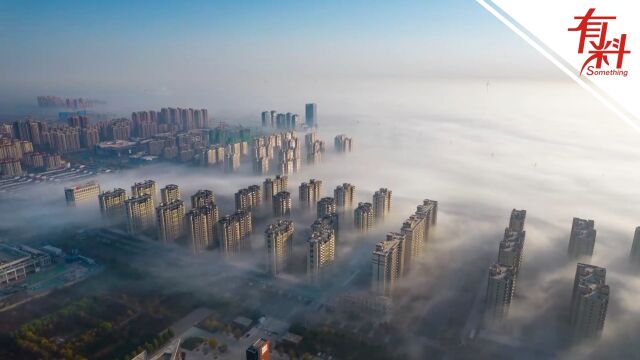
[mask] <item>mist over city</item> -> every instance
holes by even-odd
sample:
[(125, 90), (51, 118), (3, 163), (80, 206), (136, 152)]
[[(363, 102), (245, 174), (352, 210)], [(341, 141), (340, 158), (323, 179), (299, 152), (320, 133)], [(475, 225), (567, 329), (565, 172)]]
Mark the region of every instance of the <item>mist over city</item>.
[[(404, 1), (397, 5), (317, 5), (243, 6), (227, 4), (173, 5), (82, 5), (77, 8), (8, 4), (1, 14), (12, 27), (3, 46), (16, 56), (0, 60), (0, 174), (0, 359), (115, 359), (119, 360), (284, 359), (631, 359), (640, 355), (640, 279), (639, 183), (640, 135), (477, 6), (456, 0), (450, 6)], [(154, 16), (133, 29), (130, 20), (149, 11)], [(78, 22), (64, 29), (56, 15), (78, 17)], [(277, 15), (292, 19), (288, 31), (278, 27)], [(455, 17), (468, 20), (449, 23), (440, 20)]]

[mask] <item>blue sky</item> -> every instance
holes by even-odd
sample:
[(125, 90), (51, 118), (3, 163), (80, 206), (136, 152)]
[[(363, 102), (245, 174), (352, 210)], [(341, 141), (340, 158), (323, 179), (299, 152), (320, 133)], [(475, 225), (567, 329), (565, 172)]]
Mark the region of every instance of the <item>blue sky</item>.
[(409, 77), (437, 76), (442, 77), (529, 76), (547, 68), (536, 53), (472, 0), (433, 1), (154, 1), (44, 1), (5, 0), (0, 5), (0, 74), (3, 79), (0, 89), (2, 97), (29, 97), (42, 93), (78, 96), (108, 97), (115, 93), (162, 91), (171, 84), (182, 91), (197, 89), (201, 91), (212, 82), (232, 87), (250, 86), (252, 81), (288, 80), (293, 81), (312, 78)]

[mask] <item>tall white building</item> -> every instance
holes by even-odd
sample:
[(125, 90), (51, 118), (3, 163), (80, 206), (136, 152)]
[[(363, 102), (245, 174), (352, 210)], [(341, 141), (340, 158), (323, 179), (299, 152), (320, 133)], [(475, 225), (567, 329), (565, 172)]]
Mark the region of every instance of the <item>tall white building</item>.
[(376, 294), (386, 296), (391, 296), (397, 282), (402, 275), (403, 269), (403, 257), (402, 248), (403, 236), (399, 234), (388, 234), (386, 239), (377, 244), (372, 254), (372, 291)]
[(332, 214), (336, 213), (336, 203), (334, 199), (330, 197), (324, 197), (317, 202), (317, 217), (320, 218), (324, 217), (326, 215)]
[(330, 226), (325, 225), (318, 231), (313, 231), (308, 241), (307, 271), (308, 277), (311, 283), (316, 283), (322, 280), (327, 267), (335, 261), (335, 232)]
[(283, 191), (287, 191), (288, 183), (288, 177), (285, 175), (281, 176), (279, 175), (274, 178), (267, 178), (263, 183), (263, 195), (265, 201), (271, 201), (274, 195), (278, 193)]
[(571, 304), (571, 324), (573, 340), (577, 342), (590, 339), (598, 338), (603, 330), (608, 307), (610, 289), (606, 282), (606, 269), (588, 264), (578, 263), (575, 276)]
[(308, 182), (304, 182), (300, 185), (299, 190), (299, 200), (302, 208), (311, 209), (321, 197), (322, 189), (322, 181), (313, 179)]
[(354, 224), (357, 230), (361, 232), (368, 232), (373, 227), (374, 223), (374, 212), (373, 207), (371, 203), (359, 203), (357, 207), (354, 211)]
[(133, 183), (135, 184), (131, 187), (132, 193), (132, 197), (139, 197), (145, 194), (149, 194), (153, 202), (153, 206), (158, 203), (156, 185), (155, 181), (151, 180), (146, 180), (142, 182)]
[(154, 208), (154, 204), (150, 194), (144, 194), (140, 196), (136, 196), (125, 200), (125, 210), (127, 221), (127, 230), (131, 233), (137, 233), (151, 228), (155, 225)]
[(217, 235), (216, 237), (219, 243), (220, 249), (221, 252), (226, 255), (233, 255), (238, 253), (243, 250), (248, 249), (250, 245), (248, 238), (252, 232), (252, 224), (251, 213), (247, 211), (238, 211), (232, 215), (226, 216), (220, 219), (216, 226)]
[(630, 258), (631, 262), (635, 265), (640, 265), (640, 226), (636, 227), (633, 239), (632, 248), (631, 247)]
[(274, 276), (283, 271), (287, 266), (291, 258), (293, 247), (294, 226), (292, 221), (288, 220), (278, 220), (276, 223), (269, 225), (265, 231), (265, 246), (267, 253), (267, 273)]
[(350, 213), (354, 203), (355, 186), (348, 183), (345, 183), (337, 187), (334, 191), (334, 198), (336, 203), (336, 207), (340, 210), (346, 213)]
[(215, 204), (211, 203), (211, 205), (204, 205), (191, 209), (187, 214), (187, 224), (190, 246), (194, 254), (200, 253), (213, 245), (216, 238), (216, 234), (215, 227), (218, 220), (218, 210)]
[(159, 207), (156, 210), (159, 239), (164, 242), (172, 242), (178, 239), (184, 233), (185, 208), (182, 200), (177, 199), (169, 203), (161, 203)]
[(593, 255), (596, 237), (596, 230), (594, 227), (594, 221), (577, 218), (573, 218), (572, 226), (568, 251), (569, 257), (576, 259), (584, 257), (589, 258)]
[(235, 193), (235, 201), (236, 211), (241, 210), (252, 211), (256, 210), (260, 207), (262, 200), (262, 188), (258, 185), (253, 185), (246, 188), (242, 189)]
[(180, 200), (181, 197), (178, 185), (172, 184), (170, 184), (161, 189), (161, 197), (162, 203), (168, 203), (172, 202), (176, 200)]
[(513, 267), (495, 263), (489, 267), (489, 271), (486, 298), (486, 310), (488, 315), (493, 319), (499, 319), (505, 317), (507, 314), (514, 294), (516, 278)]
[(391, 198), (392, 192), (385, 188), (381, 188), (373, 194), (373, 206), (375, 221), (376, 223), (384, 221), (391, 209)]
[(273, 196), (272, 204), (273, 212), (273, 216), (277, 218), (278, 217), (282, 217), (289, 216), (291, 213), (292, 202), (290, 193), (286, 191), (281, 191)]

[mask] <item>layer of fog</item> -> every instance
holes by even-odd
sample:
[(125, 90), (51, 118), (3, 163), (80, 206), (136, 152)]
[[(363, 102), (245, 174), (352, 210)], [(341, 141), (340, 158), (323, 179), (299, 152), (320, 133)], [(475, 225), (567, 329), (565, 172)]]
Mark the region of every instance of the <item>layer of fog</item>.
[[(383, 84), (365, 81), (318, 94), (313, 100), (319, 104), (320, 135), (331, 149), (333, 136), (343, 132), (355, 138), (355, 151), (347, 156), (329, 155), (320, 165), (304, 167), (303, 171), (290, 177), (289, 188), (296, 203), (298, 183), (314, 178), (323, 180), (325, 197), (338, 184), (349, 181), (358, 188), (358, 201), (370, 201), (372, 192), (379, 187), (389, 187), (394, 195), (393, 219), (384, 227), (399, 228), (403, 219), (412, 213), (424, 197), (440, 201), (438, 240), (430, 245), (424, 259), (429, 272), (411, 276), (406, 282), (420, 284), (414, 291), (420, 293), (440, 294), (415, 307), (419, 318), (428, 308), (460, 294), (445, 291), (439, 284), (460, 282), (465, 273), (484, 273), (497, 252), (498, 243), (512, 208), (526, 209), (528, 213), (526, 255), (510, 321), (514, 335), (523, 337), (535, 347), (559, 347), (553, 334), (568, 306), (575, 265), (565, 257), (572, 216), (595, 219), (598, 235), (592, 264), (607, 267), (607, 281), (613, 291), (603, 337), (593, 353), (590, 347), (586, 353), (562, 352), (567, 356), (597, 358), (601, 351), (620, 351), (633, 345), (631, 339), (638, 331), (640, 307), (633, 301), (640, 293), (640, 282), (626, 262), (639, 210), (634, 200), (640, 191), (635, 186), (640, 175), (634, 168), (640, 159), (640, 137), (575, 85), (562, 83), (460, 81), (456, 82), (387, 82)], [(232, 212), (231, 195), (240, 188), (263, 181), (263, 176), (211, 174), (207, 169), (162, 165), (101, 176), (98, 180), (104, 190), (115, 186), (127, 188), (135, 181), (152, 178), (161, 186), (170, 183), (180, 184), (185, 199), (198, 188), (210, 188), (222, 199), (221, 214)], [(17, 196), (26, 198), (18, 204), (2, 200), (0, 228), (45, 229), (52, 224), (77, 225), (98, 219), (97, 204), (94, 212), (69, 209), (64, 204), (62, 185), (42, 185)], [(249, 106), (303, 112), (302, 103), (284, 99), (274, 104), (253, 103)], [(229, 117), (224, 120), (247, 122), (247, 116)], [(373, 245), (381, 236), (380, 231), (366, 240)], [(258, 123), (258, 113), (250, 120)]]

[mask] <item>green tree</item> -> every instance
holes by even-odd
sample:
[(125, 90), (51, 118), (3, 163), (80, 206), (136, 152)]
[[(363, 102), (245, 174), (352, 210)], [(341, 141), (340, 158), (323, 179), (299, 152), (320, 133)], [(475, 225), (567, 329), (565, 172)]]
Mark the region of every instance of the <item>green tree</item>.
[(208, 344), (212, 350), (214, 350), (216, 349), (218, 345), (218, 341), (214, 338), (212, 338), (208, 340)]

